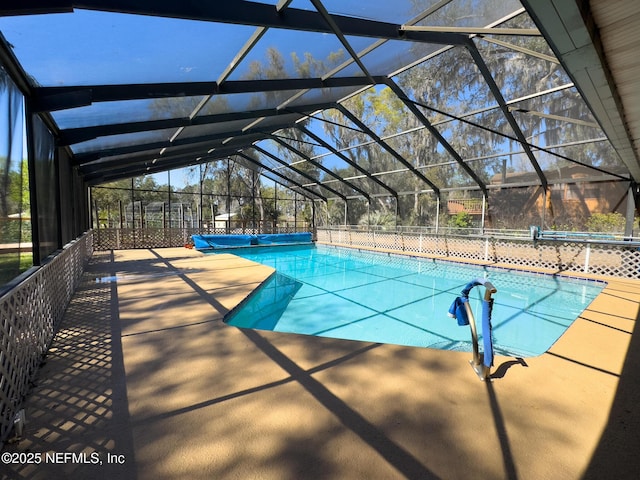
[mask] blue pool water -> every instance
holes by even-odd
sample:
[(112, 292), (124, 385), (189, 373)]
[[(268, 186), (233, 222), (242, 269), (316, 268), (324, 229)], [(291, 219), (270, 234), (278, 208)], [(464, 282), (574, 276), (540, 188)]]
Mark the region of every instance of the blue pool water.
[[(242, 305), (229, 314), (225, 321), (231, 326), (382, 343), (453, 350), (471, 351), (469, 326), (461, 326), (447, 315), (450, 305), (469, 281), (478, 278), (488, 278), (499, 291), (494, 295), (493, 320), (494, 350), (498, 354), (522, 357), (538, 355), (547, 351), (606, 285), (603, 283), (454, 263), (323, 246), (261, 247), (234, 249), (232, 253), (275, 268), (276, 273)], [(484, 287), (476, 287), (471, 291), (470, 302), (479, 329)]]

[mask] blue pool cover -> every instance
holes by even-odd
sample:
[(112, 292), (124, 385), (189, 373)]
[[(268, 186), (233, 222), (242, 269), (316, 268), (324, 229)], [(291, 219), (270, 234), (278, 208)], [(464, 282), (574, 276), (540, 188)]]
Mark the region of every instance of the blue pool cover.
[(276, 245), (307, 244), (312, 242), (312, 236), (310, 232), (303, 232), (299, 233), (277, 234), (262, 234), (254, 235), (228, 234), (230, 235), (216, 234), (192, 235), (195, 248), (199, 250), (223, 249), (232, 248), (253, 246)]

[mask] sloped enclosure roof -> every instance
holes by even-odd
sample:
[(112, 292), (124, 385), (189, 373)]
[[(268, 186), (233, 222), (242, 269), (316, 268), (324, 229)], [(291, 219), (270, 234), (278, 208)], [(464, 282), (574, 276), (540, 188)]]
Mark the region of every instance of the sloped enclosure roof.
[[(408, 191), (438, 192), (459, 189), (487, 190), (514, 183), (546, 185), (563, 180), (563, 173), (580, 169), (582, 177), (591, 180), (640, 179), (632, 128), (622, 114), (621, 99), (604, 60), (605, 49), (594, 41), (578, 7), (566, 1), (558, 12), (553, 1), (520, 3), (514, 0), (283, 0), (203, 2), (157, 0), (87, 1), (4, 0), (0, 9), (1, 49), (5, 64), (14, 64), (29, 98), (29, 108), (42, 116), (89, 185), (229, 158), (313, 199), (392, 196)], [(604, 80), (593, 80), (597, 68)]]

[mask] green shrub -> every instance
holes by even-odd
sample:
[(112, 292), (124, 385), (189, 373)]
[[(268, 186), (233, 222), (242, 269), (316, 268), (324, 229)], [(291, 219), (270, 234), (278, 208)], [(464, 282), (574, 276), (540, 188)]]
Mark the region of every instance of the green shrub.
[(622, 214), (615, 212), (610, 213), (595, 213), (590, 216), (586, 223), (587, 231), (594, 232), (611, 232), (609, 233), (624, 232), (626, 219)]
[(375, 211), (368, 214), (363, 215), (359, 220), (358, 224), (365, 226), (379, 226), (385, 228), (393, 228), (395, 225), (395, 216), (387, 212)]
[(451, 216), (448, 221), (448, 226), (454, 228), (468, 228), (472, 227), (473, 222), (473, 218), (469, 213), (465, 212), (460, 212)]

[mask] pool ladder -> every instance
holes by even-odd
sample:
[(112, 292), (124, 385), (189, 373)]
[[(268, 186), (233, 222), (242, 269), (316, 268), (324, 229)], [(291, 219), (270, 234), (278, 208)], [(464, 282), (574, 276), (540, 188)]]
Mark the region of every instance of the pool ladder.
[[(486, 380), (490, 378), (491, 365), (486, 365), (487, 361), (482, 359), (479, 352), (477, 328), (474, 315), (468, 301), (463, 303), (469, 322), (471, 332), (473, 353), (473, 358), (469, 362), (475, 372), (482, 381)], [(479, 284), (484, 285), (485, 289), (483, 307), (483, 315), (487, 314), (489, 327), (491, 319), (491, 309), (493, 300), (492, 295), (498, 291), (492, 283), (486, 280), (478, 280)], [(491, 340), (491, 331), (487, 332), (483, 331), (483, 336), (488, 336)], [(484, 310), (486, 308), (489, 310), (486, 314)], [(493, 356), (493, 351), (490, 355)]]

